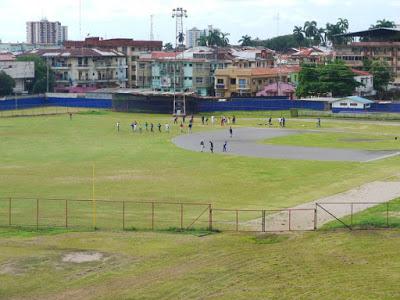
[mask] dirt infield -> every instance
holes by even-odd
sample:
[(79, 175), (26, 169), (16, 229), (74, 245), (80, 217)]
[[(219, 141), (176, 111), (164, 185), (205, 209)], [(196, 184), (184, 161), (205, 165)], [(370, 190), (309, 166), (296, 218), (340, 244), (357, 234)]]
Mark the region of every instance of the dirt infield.
[(237, 155), (253, 157), (283, 159), (307, 160), (326, 161), (341, 161), (364, 162), (373, 161), (397, 155), (400, 152), (392, 151), (372, 151), (364, 150), (342, 149), (289, 146), (258, 144), (257, 141), (276, 137), (309, 132), (313, 131), (304, 131), (280, 129), (244, 128), (234, 129), (234, 133), (232, 139), (229, 135), (229, 128), (222, 130), (211, 131), (182, 135), (174, 138), (173, 141), (177, 146), (188, 150), (201, 152), (200, 142), (204, 141), (207, 153), (209, 150), (209, 141), (214, 142), (214, 152), (219, 153), (223, 153), (222, 149), (225, 141), (228, 143), (228, 152), (223, 154), (232, 155)]

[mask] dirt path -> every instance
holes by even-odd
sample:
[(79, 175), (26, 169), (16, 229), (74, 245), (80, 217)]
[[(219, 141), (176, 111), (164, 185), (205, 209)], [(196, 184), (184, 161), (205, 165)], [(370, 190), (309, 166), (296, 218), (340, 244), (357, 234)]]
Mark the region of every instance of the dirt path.
[[(314, 211), (317, 202), (321, 207), (317, 207), (317, 227), (320, 228), (325, 224), (335, 219), (332, 215), (341, 218), (345, 216), (350, 215), (352, 210), (356, 213), (377, 205), (394, 199), (400, 197), (400, 182), (390, 182), (376, 181), (361, 186), (342, 193), (337, 194), (314, 201), (293, 207), (291, 212), (287, 211), (271, 214), (266, 216), (266, 231), (286, 231), (290, 228), (292, 230), (312, 230), (314, 227)], [(242, 226), (247, 226), (259, 231), (261, 227), (261, 218), (243, 223)], [(324, 210), (325, 208), (329, 213)]]

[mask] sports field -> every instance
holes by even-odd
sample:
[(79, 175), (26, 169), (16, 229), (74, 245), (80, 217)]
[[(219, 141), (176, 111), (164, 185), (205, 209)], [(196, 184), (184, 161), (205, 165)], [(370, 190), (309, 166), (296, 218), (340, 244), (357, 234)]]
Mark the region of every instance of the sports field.
[[(398, 230), (373, 232), (316, 232), (298, 235), (258, 236), (251, 234), (216, 233), (203, 236), (202, 232), (183, 233), (129, 231), (125, 232), (66, 232), (62, 229), (37, 231), (4, 228), (0, 229), (0, 298), (118, 299), (203, 298), (216, 299), (281, 298), (328, 299), (334, 298), (395, 299), (400, 297), (398, 285), (400, 262), (396, 255), (400, 239)], [(95, 168), (95, 198), (116, 201), (153, 201), (199, 203), (212, 203), (214, 208), (241, 209), (268, 209), (290, 207), (351, 189), (365, 183), (378, 180), (398, 180), (400, 161), (398, 156), (367, 163), (272, 159), (217, 154), (193, 152), (176, 147), (171, 139), (180, 134), (179, 126), (173, 125), (170, 133), (164, 132), (164, 123), (172, 123), (171, 117), (166, 115), (126, 114), (103, 111), (75, 113), (71, 121), (68, 115), (41, 116), (14, 118), (0, 118), (0, 197), (92, 199), (93, 164)], [(400, 142), (395, 140), (400, 128), (398, 123), (329, 120), (322, 123), (321, 132), (307, 138), (302, 135), (276, 138), (273, 143), (318, 147), (388, 150), (398, 150)], [(264, 127), (270, 112), (243, 114), (237, 113), (238, 124), (233, 127)], [(316, 129), (315, 120), (288, 119), (287, 129)], [(80, 251), (95, 254), (97, 261), (78, 263), (65, 261), (65, 254), (79, 255)], [(140, 123), (154, 123), (154, 131), (132, 132), (130, 125), (135, 120)], [(196, 115), (193, 132), (216, 130), (221, 126), (201, 125), (200, 118)], [(0, 218), (7, 219), (4, 204)], [(116, 121), (121, 123), (120, 133), (116, 129)], [(158, 132), (157, 123), (162, 124), (162, 132)], [(274, 118), (281, 116), (280, 112), (273, 114)]]

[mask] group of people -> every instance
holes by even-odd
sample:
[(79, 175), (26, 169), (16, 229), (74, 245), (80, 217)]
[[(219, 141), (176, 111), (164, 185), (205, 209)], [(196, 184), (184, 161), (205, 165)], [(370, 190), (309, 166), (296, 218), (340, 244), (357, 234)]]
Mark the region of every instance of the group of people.
[[(223, 126), (233, 123), (231, 124), (235, 125), (236, 123), (236, 118), (234, 114), (231, 119), (231, 117), (229, 117), (221, 116), (220, 125)], [(205, 116), (202, 116), (201, 119), (202, 125), (208, 125), (209, 123), (209, 118)], [(216, 123), (217, 119), (215, 116), (211, 116), (210, 118), (211, 122), (211, 125), (213, 125)]]
[[(152, 123), (145, 122), (142, 128), (142, 124), (141, 124), (136, 121), (135, 121), (130, 124), (130, 125), (132, 132), (137, 132), (142, 133), (143, 130), (153, 132), (155, 131), (155, 125)], [(170, 124), (166, 123), (168, 124), (164, 124), (164, 131), (166, 132), (170, 132)], [(117, 132), (119, 132), (121, 127), (121, 123), (118, 121), (117, 120), (116, 125)], [(162, 128), (163, 126), (159, 122), (156, 126), (159, 132), (162, 132)]]
[[(205, 150), (205, 144), (203, 140), (200, 143), (200, 148), (201, 152), (204, 152)], [(227, 146), (228, 144), (226, 140), (223, 145), (222, 152), (226, 153), (227, 151)], [(210, 152), (213, 153), (214, 153), (214, 143), (211, 141), (209, 141), (210, 147)]]

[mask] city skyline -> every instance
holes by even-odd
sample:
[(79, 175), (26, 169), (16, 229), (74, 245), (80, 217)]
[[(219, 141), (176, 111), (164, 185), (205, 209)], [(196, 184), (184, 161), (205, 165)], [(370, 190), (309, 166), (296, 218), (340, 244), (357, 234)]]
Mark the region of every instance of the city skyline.
[(254, 38), (258, 37), (262, 39), (274, 37), (278, 34), (290, 34), (295, 25), (301, 25), (308, 20), (316, 20), (319, 26), (324, 26), (328, 22), (333, 23), (339, 18), (348, 18), (350, 22), (350, 31), (366, 29), (377, 20), (385, 18), (392, 20), (399, 24), (400, 20), (397, 14), (400, 4), (399, 0), (388, 1), (384, 7), (376, 8), (376, 2), (371, 0), (361, 1), (348, 0), (339, 5), (333, 0), (307, 0), (303, 1), (289, 0), (246, 0), (211, 0), (195, 1), (157, 0), (147, 3), (133, 1), (132, 5), (127, 7), (125, 1), (115, 0), (111, 2), (100, 0), (82, 0), (81, 25), (79, 21), (79, 0), (72, 2), (42, 0), (38, 0), (33, 8), (29, 5), (30, 1), (22, 0), (17, 3), (10, 0), (3, 0), (0, 4), (0, 11), (4, 12), (0, 23), (0, 39), (4, 42), (25, 42), (25, 25), (27, 21), (37, 21), (45, 17), (50, 21), (58, 21), (69, 27), (69, 38), (75, 40), (84, 38), (88, 36), (100, 36), (106, 38), (126, 37), (137, 39), (150, 39), (150, 15), (154, 14), (154, 39), (173, 43), (175, 31), (174, 21), (171, 17), (171, 12), (173, 8), (181, 6), (188, 10), (189, 17), (185, 20), (184, 31), (193, 27), (204, 28), (211, 24), (225, 32), (230, 33), (229, 39), (232, 44), (237, 43), (241, 36), (247, 34)]

